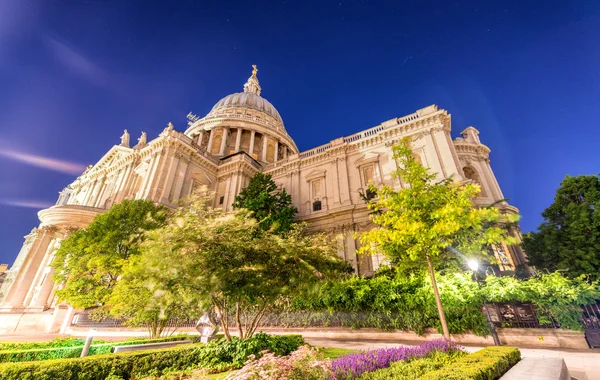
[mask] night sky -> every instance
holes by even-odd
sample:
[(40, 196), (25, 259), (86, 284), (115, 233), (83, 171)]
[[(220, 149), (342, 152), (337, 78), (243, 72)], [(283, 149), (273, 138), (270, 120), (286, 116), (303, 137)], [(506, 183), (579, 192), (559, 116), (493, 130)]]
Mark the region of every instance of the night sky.
[(523, 231), (535, 229), (541, 220), (540, 213), (552, 202), (555, 190), (564, 176), (599, 173), (600, 109), (600, 1), (471, 1), (226, 1), (58, 1), (0, 0), (0, 262), (12, 263), (26, 234), (38, 224), (37, 211), (54, 203), (60, 190), (72, 181), (82, 168), (99, 160), (128, 128), (134, 142), (144, 130), (152, 140), (171, 120), (179, 131), (185, 130), (188, 111), (203, 116), (222, 96), (241, 91), (254, 63), (258, 65), (262, 94), (278, 108), (288, 132), (302, 151), (354, 133), (434, 103), (452, 113), (453, 137), (470, 124), (480, 130), (482, 141), (491, 148), (492, 167), (506, 197), (521, 210)]

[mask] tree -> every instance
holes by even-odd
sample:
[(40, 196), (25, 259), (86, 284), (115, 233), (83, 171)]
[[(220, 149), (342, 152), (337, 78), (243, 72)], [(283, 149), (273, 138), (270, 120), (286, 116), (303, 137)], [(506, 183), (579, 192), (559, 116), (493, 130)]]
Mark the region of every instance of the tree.
[(122, 269), (122, 274), (106, 303), (110, 315), (117, 318), (124, 318), (127, 325), (136, 327), (141, 326), (146, 327), (151, 338), (159, 337), (168, 330), (168, 323), (173, 319), (189, 320), (198, 316), (199, 310), (188, 303), (179, 293), (177, 282), (167, 279), (161, 271), (168, 270), (169, 263), (164, 260), (155, 261), (156, 257), (142, 254), (138, 256), (131, 257)]
[(450, 338), (449, 332), (435, 277), (434, 269), (452, 254), (452, 249), (457, 249), (470, 255), (485, 255), (488, 245), (503, 242), (514, 242), (505, 229), (496, 226), (500, 221), (499, 210), (493, 207), (475, 208), (473, 200), (480, 190), (477, 184), (457, 184), (450, 178), (435, 182), (437, 177), (416, 161), (410, 148), (410, 140), (404, 139), (392, 149), (399, 166), (393, 177), (402, 181), (403, 187), (397, 190), (389, 186), (383, 186), (378, 189), (370, 187), (378, 196), (367, 203), (368, 207), (375, 212), (371, 214), (371, 219), (378, 227), (364, 233), (360, 237), (362, 253), (383, 253), (392, 265), (410, 262), (425, 265), (430, 275), (439, 316), (444, 336)]
[(210, 196), (192, 196), (176, 211), (165, 226), (148, 233), (148, 239), (143, 246), (144, 266), (155, 275), (161, 277), (164, 283), (171, 281), (171, 285), (193, 310), (204, 310), (214, 306), (226, 338), (230, 340), (230, 320), (235, 320), (240, 338), (247, 338), (252, 336), (266, 311), (273, 307), (279, 298), (298, 293), (311, 284), (333, 276), (346, 267), (337, 254), (335, 244), (324, 235), (305, 236), (301, 224), (281, 236), (272, 230), (264, 230), (260, 222), (253, 218), (255, 214), (243, 209), (228, 213), (208, 207)]
[(600, 278), (600, 213), (596, 211), (600, 209), (600, 177), (596, 175), (584, 175), (572, 177), (567, 175), (557, 191), (553, 202), (542, 214), (544, 220), (538, 228), (538, 232), (531, 232), (525, 235), (523, 246), (528, 255), (529, 263), (537, 267), (552, 270), (564, 270), (568, 276), (574, 278), (584, 274), (589, 275), (596, 279)]
[(166, 211), (163, 206), (155, 205), (151, 200), (124, 200), (106, 212), (97, 216), (86, 228), (75, 231), (61, 243), (52, 265), (57, 270), (53, 278), (56, 283), (63, 285), (57, 293), (58, 297), (76, 308), (87, 308), (105, 305), (122, 272), (123, 267), (130, 257), (138, 255), (140, 245), (144, 238), (144, 233), (162, 225), (166, 218)]
[(253, 212), (255, 217), (259, 222), (261, 227), (266, 230), (273, 228), (277, 233), (282, 233), (290, 230), (294, 221), (294, 216), (298, 210), (293, 206), (291, 197), (283, 188), (280, 192), (270, 175), (259, 172), (251, 178), (248, 185), (235, 198), (233, 205), (234, 209), (240, 209), (244, 208)]

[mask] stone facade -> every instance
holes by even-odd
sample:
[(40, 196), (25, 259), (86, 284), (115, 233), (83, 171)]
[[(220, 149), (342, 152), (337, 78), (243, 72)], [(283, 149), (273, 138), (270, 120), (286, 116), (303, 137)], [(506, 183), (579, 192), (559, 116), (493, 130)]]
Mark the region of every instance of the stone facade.
[[(402, 181), (392, 179), (391, 174), (397, 167), (392, 155), (392, 145), (409, 135), (417, 159), (439, 177), (480, 183), (482, 191), (476, 201), (478, 205), (488, 205), (496, 202), (503, 213), (518, 213), (517, 209), (503, 201), (504, 197), (490, 165), (489, 148), (480, 142), (478, 129), (468, 126), (455, 141), (451, 139), (451, 117), (447, 111), (431, 105), (406, 116), (385, 121), (374, 127), (346, 137), (341, 137), (308, 151), (300, 152), (284, 127), (283, 120), (273, 105), (261, 96), (261, 89), (255, 67), (242, 92), (229, 95), (219, 101), (205, 117), (201, 118), (189, 113), (186, 132), (178, 132), (170, 122), (158, 137), (148, 142), (144, 131), (135, 146), (130, 146), (130, 134), (125, 130), (120, 144), (112, 147), (96, 164), (91, 166), (61, 192), (56, 205), (38, 213), (41, 224), (26, 236), (23, 246), (7, 276), (0, 295), (0, 311), (42, 312), (48, 309), (62, 309), (56, 305), (50, 265), (59, 242), (74, 229), (85, 227), (97, 215), (125, 199), (149, 199), (173, 208), (179, 199), (189, 195), (200, 186), (206, 186), (215, 192), (214, 206), (231, 211), (234, 198), (256, 172), (261, 171), (272, 175), (275, 182), (289, 192), (298, 211), (297, 219), (306, 221), (314, 231), (327, 231), (340, 240), (341, 256), (353, 263), (357, 273), (369, 275), (380, 265), (380, 258), (356, 256), (357, 243), (353, 233), (370, 229), (369, 213), (360, 195), (367, 187), (368, 182), (403, 187)], [(512, 270), (527, 260), (519, 247), (497, 247), (494, 252), (502, 270)]]

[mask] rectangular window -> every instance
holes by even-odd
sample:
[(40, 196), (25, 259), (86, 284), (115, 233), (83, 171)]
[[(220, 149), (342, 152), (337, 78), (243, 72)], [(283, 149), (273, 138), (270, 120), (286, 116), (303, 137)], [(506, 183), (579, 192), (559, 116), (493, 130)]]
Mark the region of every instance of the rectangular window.
[(219, 201), (219, 205), (222, 205), (224, 202), (224, 196), (220, 196)]
[(318, 201), (314, 201), (312, 207), (313, 205), (313, 211), (320, 211), (322, 206), (320, 200), (316, 200)]

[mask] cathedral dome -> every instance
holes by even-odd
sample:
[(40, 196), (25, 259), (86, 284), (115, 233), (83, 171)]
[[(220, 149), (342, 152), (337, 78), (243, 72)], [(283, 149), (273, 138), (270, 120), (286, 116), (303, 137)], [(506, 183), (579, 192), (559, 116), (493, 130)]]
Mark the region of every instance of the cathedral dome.
[[(243, 92), (238, 92), (225, 96), (215, 104), (205, 117), (200, 118), (190, 113), (188, 117), (188, 128), (184, 133), (197, 141), (203, 140), (205, 134), (214, 135), (207, 150), (212, 154), (221, 155), (231, 154), (240, 150), (260, 158), (263, 162), (273, 162), (283, 158), (278, 156), (298, 153), (297, 146), (287, 132), (282, 119), (276, 108), (267, 100), (260, 95), (262, 90), (257, 77), (258, 70), (254, 64), (252, 74), (243, 87)], [(222, 144), (217, 147), (213, 144)]]
[(258, 94), (251, 92), (241, 92), (237, 93), (231, 94), (223, 98), (213, 106), (211, 110), (207, 116), (211, 116), (232, 108), (248, 108), (262, 112), (274, 118), (279, 123), (283, 124), (283, 121), (277, 109), (267, 100), (262, 97)]

